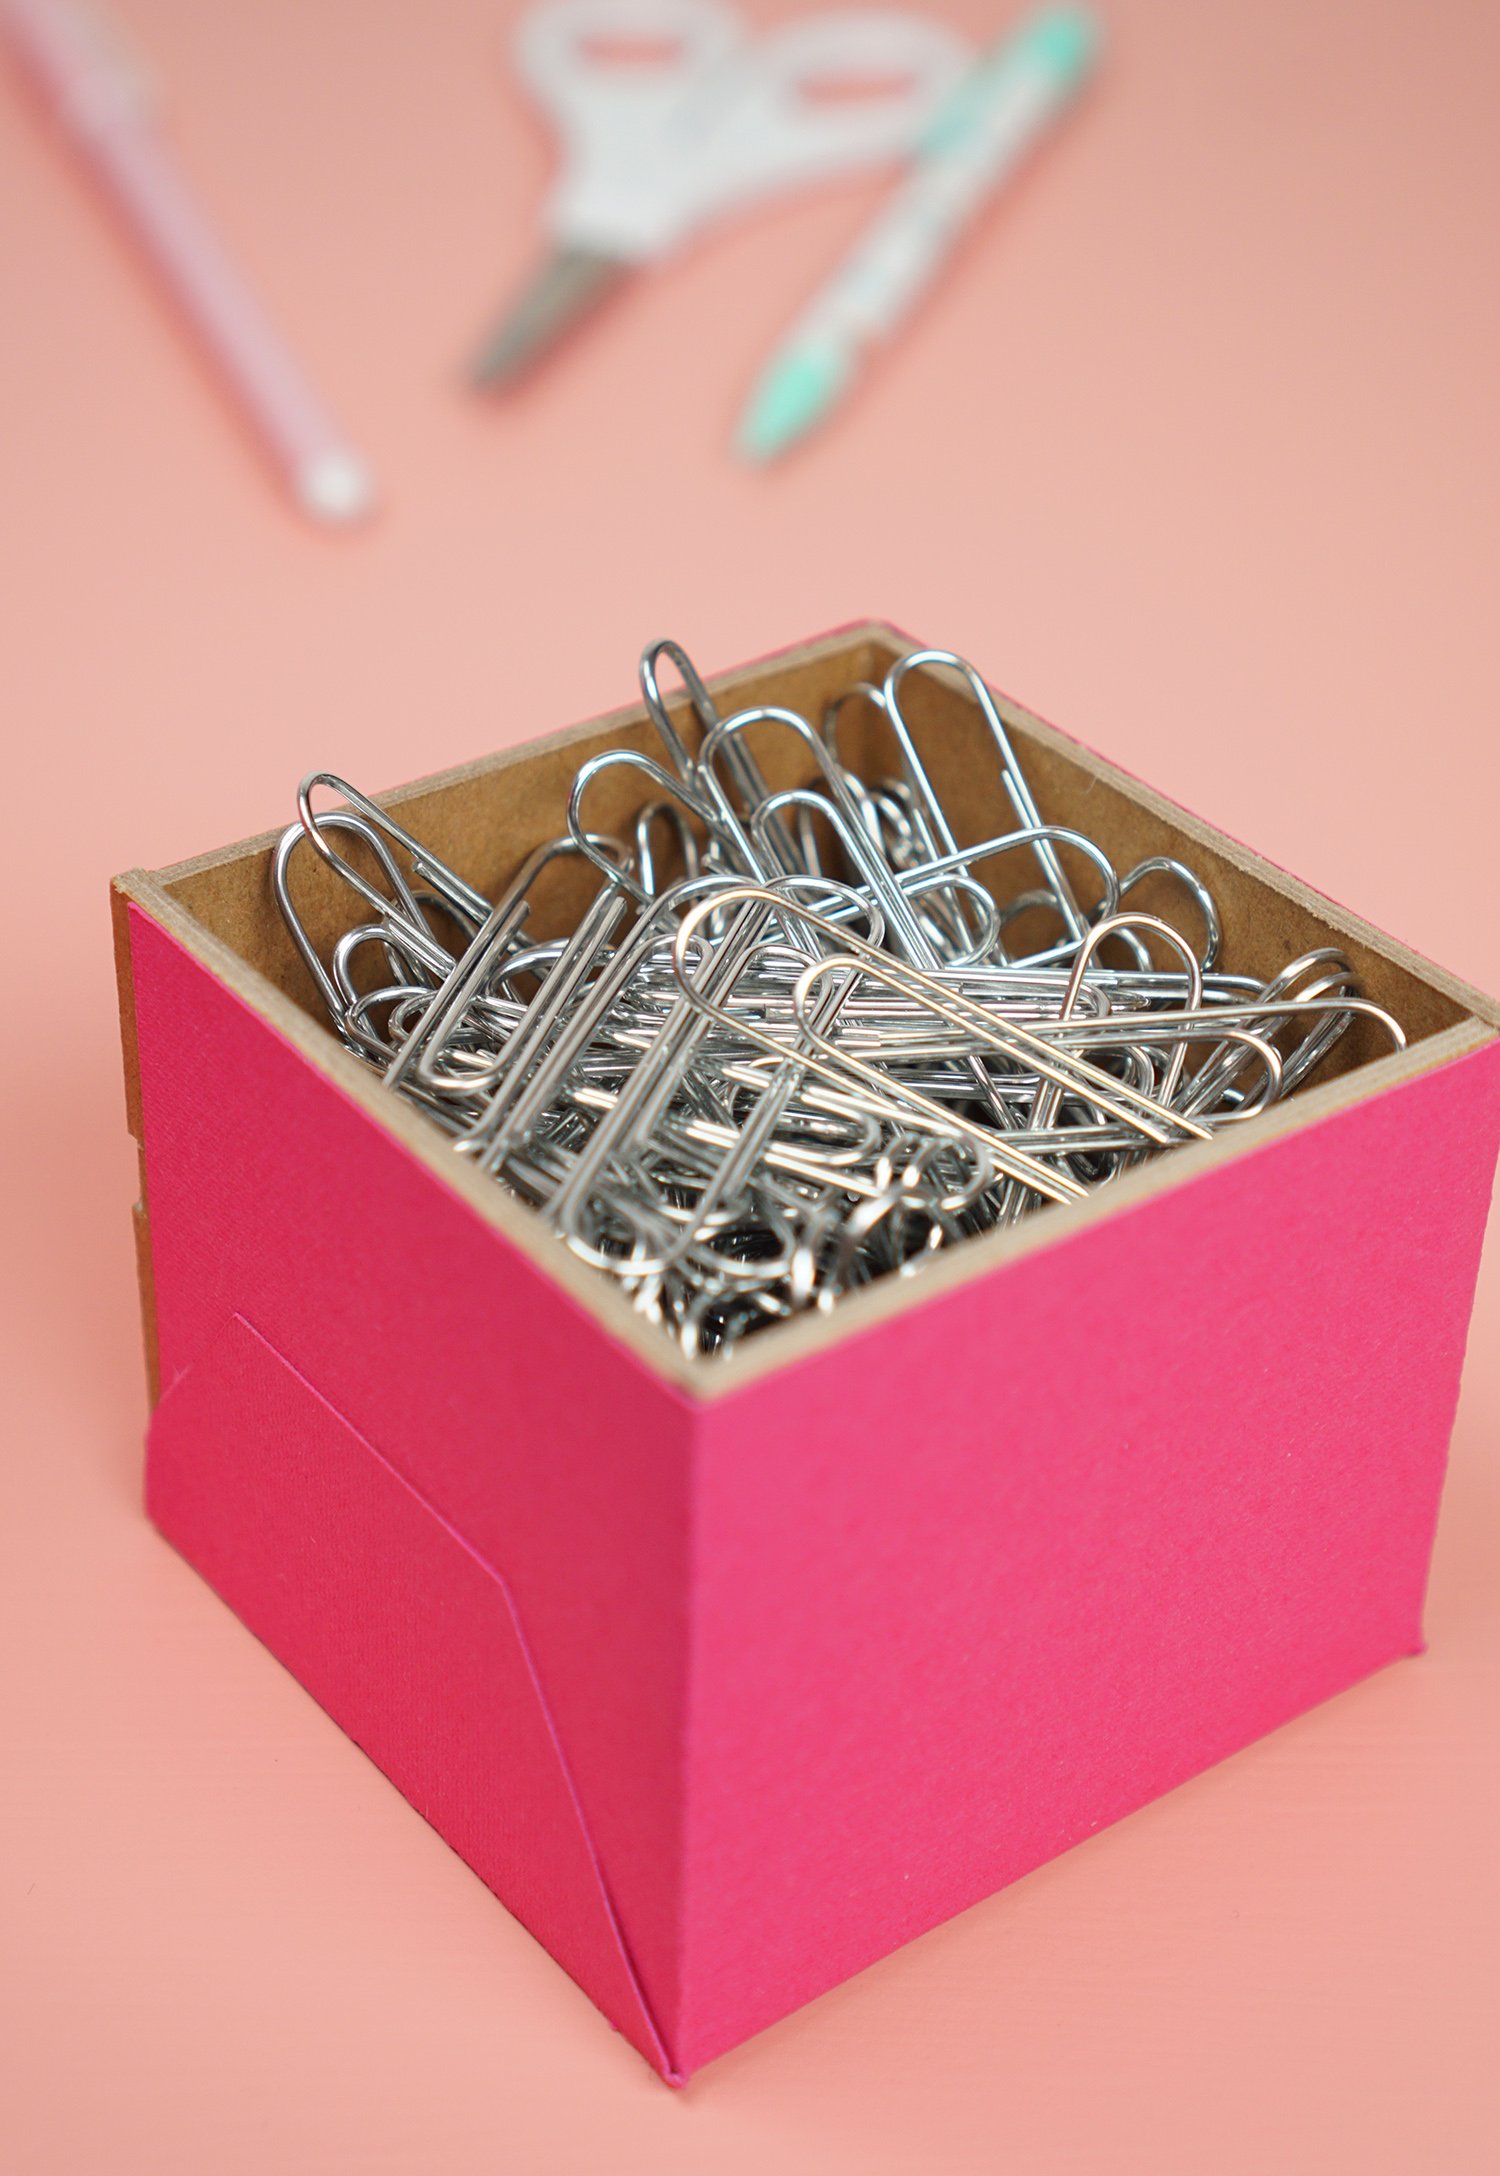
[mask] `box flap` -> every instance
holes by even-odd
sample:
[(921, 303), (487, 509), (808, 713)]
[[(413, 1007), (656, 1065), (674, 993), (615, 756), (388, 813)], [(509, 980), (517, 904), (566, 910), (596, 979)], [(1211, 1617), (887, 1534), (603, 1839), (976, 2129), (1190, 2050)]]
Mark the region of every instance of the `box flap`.
[(646, 2006), (508, 1585), (243, 1317), (236, 1314), (163, 1396), (150, 1427), (147, 1500), (154, 1520), (245, 1622), (464, 1858), (646, 2059), (671, 2082), (680, 2082)]

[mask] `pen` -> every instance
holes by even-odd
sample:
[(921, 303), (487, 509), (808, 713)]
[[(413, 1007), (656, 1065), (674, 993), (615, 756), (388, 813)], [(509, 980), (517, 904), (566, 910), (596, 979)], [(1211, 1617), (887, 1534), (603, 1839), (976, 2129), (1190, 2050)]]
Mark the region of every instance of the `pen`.
[(69, 0), (4, 0), (0, 17), (14, 47), (210, 352), (306, 514), (323, 521), (345, 522), (367, 512), (375, 497), (369, 471), (336, 429), (157, 140), (151, 89), (141, 70), (97, 20)]
[(738, 429), (738, 449), (754, 463), (768, 462), (819, 424), (850, 388), (865, 348), (891, 335), (920, 298), (970, 218), (1071, 100), (1092, 68), (1100, 39), (1095, 19), (1085, 7), (1047, 5), (984, 56), (944, 104), (919, 146), (914, 167), (850, 255), (778, 346), (755, 387)]

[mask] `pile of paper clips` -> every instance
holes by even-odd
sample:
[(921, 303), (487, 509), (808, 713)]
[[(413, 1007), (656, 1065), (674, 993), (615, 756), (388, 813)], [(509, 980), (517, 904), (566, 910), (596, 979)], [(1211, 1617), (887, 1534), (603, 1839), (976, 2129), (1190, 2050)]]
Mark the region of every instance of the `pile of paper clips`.
[[(660, 642), (641, 661), (642, 690), (672, 769), (623, 747), (584, 762), (572, 788), (566, 834), (535, 852), (495, 902), (475, 891), (376, 805), (328, 773), (309, 777), (274, 861), (275, 895), (343, 1043), (451, 1133), (456, 1150), (505, 1185), (691, 1354), (728, 1354), (746, 1333), (836, 1301), (876, 1277), (914, 1272), (937, 1251), (1108, 1183), (1152, 1156), (1254, 1116), (1304, 1082), (1357, 1015), (1373, 1016), (1398, 1048), (1399, 1025), (1366, 999), (1341, 952), (1317, 949), (1267, 982), (1219, 972), (1220, 916), (1204, 884), (1180, 861), (1158, 857), (1120, 875), (1094, 840), (1040, 817), (993, 699), (972, 669), (948, 652), (918, 651), (841, 699), (817, 725), (789, 710), (760, 706), (723, 719), (680, 648)], [(960, 848), (904, 716), (903, 689), (911, 672), (944, 669), (966, 680), (989, 731), (1016, 828)], [(290, 896), (291, 865), (304, 844), (323, 857), (368, 911), (320, 958)], [(586, 857), (599, 887), (569, 936), (542, 943), (528, 933), (529, 898), (541, 870), (558, 855)], [(839, 721), (853, 696), (878, 704), (900, 758), (900, 776), (867, 782), (840, 758)], [(648, 797), (628, 842), (588, 831), (584, 811), (592, 781), (616, 765), (634, 769)], [(751, 729), (797, 736), (810, 786), (771, 792), (751, 751)], [(1150, 876), (1183, 896), (1195, 939), (1124, 902)], [(1001, 908), (975, 872), (1005, 854), (1027, 857), (1027, 890)], [(697, 727), (690, 750), (660, 693), (663, 657), (680, 673)], [(1064, 850), (1094, 872), (1086, 909), (1062, 867)], [(1048, 941), (1019, 955), (1011, 949), (1021, 917)], [(320, 787), (347, 805), (315, 813)]]

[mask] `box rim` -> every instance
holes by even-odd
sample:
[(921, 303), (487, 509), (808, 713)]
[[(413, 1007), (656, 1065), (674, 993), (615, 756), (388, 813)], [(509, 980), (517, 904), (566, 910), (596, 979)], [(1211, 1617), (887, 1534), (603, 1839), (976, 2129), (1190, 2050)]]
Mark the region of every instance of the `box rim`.
[[(1351, 940), (1373, 949), (1462, 1008), (1466, 1017), (1416, 1043), (1303, 1092), (1206, 1142), (1180, 1147), (1077, 1202), (1056, 1206), (936, 1257), (911, 1278), (887, 1277), (847, 1295), (826, 1315), (804, 1315), (774, 1326), (736, 1352), (733, 1364), (685, 1354), (605, 1279), (559, 1244), (530, 1208), (464, 1161), (415, 1109), (393, 1096), (331, 1034), (177, 901), (170, 886), (274, 845), (284, 825), (156, 870), (130, 869), (111, 880), (128, 1122), (142, 1150), (143, 1181), (139, 1268), (149, 1376), (155, 1393), (152, 1282), (127, 906), (140, 909), (487, 1223), (661, 1382), (693, 1406), (711, 1405), (1009, 1264), (1067, 1239), (1104, 1217), (1122, 1214), (1286, 1135), (1334, 1117), (1339, 1111), (1479, 1049), (1500, 1033), (1500, 1009), (1492, 1000), (1008, 696), (998, 695), (1004, 713), (1155, 815)], [(641, 705), (635, 703), (425, 776), (373, 796), (387, 808), (641, 721)], [(918, 644), (889, 621), (856, 621), (712, 676), (707, 685), (721, 695), (772, 665), (796, 665), (863, 640), (897, 654)]]

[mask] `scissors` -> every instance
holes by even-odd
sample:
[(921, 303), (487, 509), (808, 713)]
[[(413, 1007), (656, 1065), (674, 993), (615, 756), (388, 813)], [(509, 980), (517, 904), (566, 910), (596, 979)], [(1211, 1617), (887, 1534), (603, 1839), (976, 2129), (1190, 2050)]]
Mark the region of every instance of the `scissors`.
[(888, 161), (909, 150), (973, 57), (963, 38), (939, 23), (896, 11), (857, 9), (812, 15), (753, 39), (732, 9), (714, 0), (547, 0), (524, 16), (517, 33), (517, 66), (527, 86), (550, 115), (561, 140), (564, 164), (547, 209), (552, 253), (482, 349), (472, 371), (476, 385), (509, 382), (634, 272), (674, 251), (705, 226), (763, 197)]

